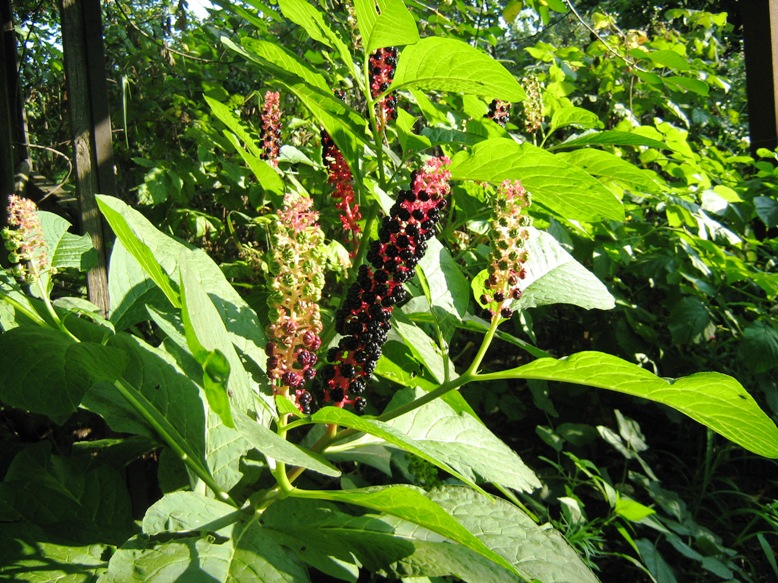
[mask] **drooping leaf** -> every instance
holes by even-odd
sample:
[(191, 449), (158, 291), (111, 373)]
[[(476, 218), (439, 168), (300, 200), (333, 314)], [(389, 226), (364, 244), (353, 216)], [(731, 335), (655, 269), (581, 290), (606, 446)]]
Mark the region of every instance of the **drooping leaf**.
[(321, 90), (327, 92), (331, 91), (329, 84), (323, 76), (310, 67), (308, 63), (303, 61), (288, 49), (267, 40), (250, 38), (242, 38), (242, 46), (255, 57), (272, 64), (300, 78), (308, 84)]
[(320, 455), (306, 450), (282, 438), (268, 428), (252, 420), (245, 415), (236, 413), (235, 419), (238, 429), (248, 442), (265, 456), (277, 461), (309, 469), (327, 476), (337, 477), (342, 474), (338, 469)]
[(666, 149), (667, 145), (661, 141), (657, 140), (632, 132), (627, 132), (615, 130), (608, 130), (599, 132), (591, 131), (578, 136), (574, 136), (563, 142), (555, 145), (551, 147), (551, 150), (590, 145), (644, 146), (659, 149)]
[[(311, 416), (311, 420), (316, 423), (329, 424), (335, 424), (374, 436), (400, 449), (411, 453), (440, 468), (475, 488), (479, 488), (474, 482), (443, 461), (437, 458), (435, 452), (426, 448), (424, 443), (417, 443), (411, 438), (403, 434), (384, 422), (363, 416), (358, 416), (344, 409), (329, 406), (321, 409)], [(334, 450), (341, 449), (348, 446), (338, 447)]]
[(514, 567), (500, 555), (490, 549), (433, 501), (417, 489), (407, 486), (384, 486), (342, 491), (292, 491), (293, 496), (319, 499), (356, 505), (388, 514), (412, 522), (457, 542), (514, 573), (518, 573)]
[(611, 390), (655, 401), (670, 406), (748, 450), (768, 458), (778, 458), (778, 429), (775, 424), (760, 408), (751, 395), (733, 378), (723, 374), (712, 372), (704, 372), (672, 380), (665, 380), (638, 366), (613, 356), (597, 352), (581, 352), (562, 359), (544, 358), (500, 374), (502, 378), (522, 378), (566, 382)]
[[(458, 413), (442, 400), (437, 399), (386, 423), (418, 444), (422, 444), (437, 457), (474, 481), (478, 478), (520, 491), (530, 491), (541, 486), (532, 470), (528, 468), (516, 453), (498, 438), (478, 419), (467, 413)], [(388, 412), (423, 395), (424, 391), (405, 389), (398, 392), (387, 407)]]
[(662, 82), (670, 89), (682, 93), (692, 92), (701, 96), (707, 96), (709, 92), (709, 88), (708, 84), (700, 80), (687, 77), (675, 76), (671, 76), (667, 77), (662, 77)]
[(485, 53), (459, 40), (435, 37), (427, 37), (412, 45), (405, 47), (399, 56), (397, 69), (390, 90), (411, 89), (419, 89), (477, 95), (492, 99), (499, 99), (512, 102), (522, 101), (527, 95), (510, 72), (502, 65)]
[(581, 560), (575, 551), (556, 530), (548, 525), (538, 526), (517, 507), (501, 499), (489, 500), (468, 488), (452, 486), (445, 486), (432, 490), (429, 494), (430, 498), (442, 506), (492, 550), (508, 560), (521, 575), (528, 580), (538, 580), (547, 583), (566, 583), (572, 581), (579, 583), (597, 583), (598, 579)]
[(587, 221), (612, 220), (623, 221), (624, 210), (619, 200), (597, 180), (583, 170), (546, 151), (526, 143), (518, 144), (511, 139), (497, 138), (477, 143), (469, 153), (462, 152), (454, 157), (451, 168), (453, 180), (487, 181), (496, 184), (509, 179), (518, 179), (531, 194), (533, 201), (566, 218)]
[(365, 52), (369, 54), (380, 48), (413, 44), (419, 41), (419, 36), (414, 17), (408, 10), (402, 0), (355, 0), (354, 5), (357, 17), (357, 21)]
[(21, 326), (0, 334), (0, 398), (5, 404), (46, 415), (59, 424), (64, 423), (71, 414), (75, 412), (89, 388), (100, 381), (112, 382), (122, 374), (127, 363), (126, 355), (114, 348), (91, 342), (76, 342), (59, 331), (50, 328)]

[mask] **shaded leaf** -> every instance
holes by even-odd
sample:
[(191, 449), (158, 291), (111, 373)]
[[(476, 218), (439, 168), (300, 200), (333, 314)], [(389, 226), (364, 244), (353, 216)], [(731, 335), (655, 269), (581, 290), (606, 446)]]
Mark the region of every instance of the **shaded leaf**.
[(758, 320), (748, 325), (743, 332), (743, 337), (739, 344), (738, 351), (740, 357), (753, 372), (763, 373), (773, 369), (778, 365), (778, 331), (768, 322)]

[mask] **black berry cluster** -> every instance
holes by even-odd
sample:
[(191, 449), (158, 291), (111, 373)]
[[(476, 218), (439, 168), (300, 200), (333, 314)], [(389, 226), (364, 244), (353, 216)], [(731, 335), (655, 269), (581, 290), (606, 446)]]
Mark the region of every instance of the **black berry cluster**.
[(379, 230), (379, 239), (372, 241), (367, 257), (371, 265), (361, 265), (356, 282), (349, 289), (345, 302), (335, 316), (336, 331), (342, 336), (337, 346), (330, 349), (327, 355), (328, 363), (321, 370), (316, 382), (318, 396), (323, 403), (339, 406), (351, 405), (357, 413), (363, 411), (366, 403), (362, 394), (380, 356), (390, 328), (390, 321), (394, 306), (406, 299), (409, 295), (402, 284), (413, 277), (415, 267), (426, 251), (428, 239), (432, 237), (436, 226), (447, 203), (449, 173), (447, 166), (450, 162), (446, 157), (429, 159), (421, 171), (413, 173), (411, 189), (400, 192), (389, 216), (385, 217)]
[[(368, 62), (371, 86), (371, 94), (374, 99), (389, 88), (393, 79), (397, 63), (397, 47), (380, 48), (371, 54)], [(377, 104), (377, 117), (380, 128), (384, 128), (387, 122), (397, 118), (397, 95), (393, 92), (383, 97)]]
[(281, 132), (280, 119), (281, 115), (280, 106), (280, 95), (278, 92), (268, 91), (265, 95), (265, 99), (261, 116), (261, 124), (260, 133), (262, 145), (262, 150), (260, 157), (274, 166), (278, 164), (277, 159), (279, 155), (281, 143)]
[(508, 102), (494, 99), (489, 105), (489, 110), (485, 117), (487, 117), (493, 120), (501, 126), (505, 126), (509, 120), (511, 104)]

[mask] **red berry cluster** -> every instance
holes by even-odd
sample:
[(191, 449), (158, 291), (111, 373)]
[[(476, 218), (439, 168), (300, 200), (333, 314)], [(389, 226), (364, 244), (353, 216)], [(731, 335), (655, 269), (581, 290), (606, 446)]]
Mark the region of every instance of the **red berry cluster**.
[(508, 102), (494, 99), (489, 105), (489, 110), (485, 117), (487, 117), (493, 120), (501, 126), (505, 126), (509, 120), (511, 104)]
[(362, 394), (379, 358), (390, 327), (390, 319), (395, 305), (407, 299), (408, 294), (402, 284), (413, 277), (415, 267), (426, 251), (428, 239), (433, 236), (436, 225), (447, 202), (450, 174), (447, 167), (451, 160), (443, 157), (430, 159), (421, 170), (413, 173), (410, 190), (400, 191), (388, 217), (383, 218), (378, 240), (372, 241), (367, 257), (372, 266), (361, 265), (356, 282), (349, 289), (345, 302), (335, 317), (336, 331), (342, 335), (337, 347), (330, 348), (326, 359), (331, 363), (323, 367), (319, 375), (319, 396), (324, 403), (331, 403), (337, 406), (352, 405), (357, 413), (364, 411), (366, 402)]
[(280, 120), (281, 115), (280, 106), (280, 94), (277, 92), (268, 91), (265, 95), (264, 103), (261, 116), (261, 132), (260, 132), (263, 150), (261, 154), (261, 158), (268, 161), (272, 166), (277, 166), (277, 159), (279, 154), (281, 133)]
[[(393, 79), (397, 63), (397, 47), (385, 47), (377, 50), (370, 55), (368, 64), (369, 68), (371, 85), (371, 94), (374, 99), (388, 89)], [(379, 129), (385, 128), (387, 122), (397, 118), (397, 98), (394, 92), (383, 97), (377, 104), (377, 114)]]
[(322, 158), (328, 170), (328, 183), (334, 186), (332, 195), (337, 201), (334, 206), (341, 212), (340, 217), (341, 223), (349, 238), (348, 244), (349, 254), (352, 259), (355, 255), (358, 247), (361, 229), (358, 222), (362, 217), (359, 209), (359, 205), (355, 203), (355, 195), (352, 184), (352, 174), (342, 154), (335, 144), (331, 137), (326, 131), (322, 130), (321, 134), (322, 152)]

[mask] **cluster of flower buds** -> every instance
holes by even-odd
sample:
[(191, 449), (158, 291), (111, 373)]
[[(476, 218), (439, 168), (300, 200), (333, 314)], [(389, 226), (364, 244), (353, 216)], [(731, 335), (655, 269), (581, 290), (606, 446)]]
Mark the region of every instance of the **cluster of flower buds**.
[(543, 120), (543, 103), (541, 86), (537, 77), (533, 74), (528, 74), (523, 81), (523, 87), (527, 96), (526, 100), (523, 102), (524, 114), (524, 122), (525, 128), (528, 133), (534, 133), (541, 129)]
[(40, 218), (37, 212), (37, 207), (33, 201), (16, 195), (10, 195), (7, 209), (8, 213), (8, 227), (2, 230), (2, 237), (5, 241), (5, 246), (8, 251), (9, 261), (14, 264), (13, 271), (15, 276), (22, 281), (29, 283), (41, 275), (48, 265), (48, 248), (43, 233)]
[(511, 106), (510, 102), (493, 99), (489, 105), (488, 113), (484, 116), (491, 119), (500, 125), (505, 126), (509, 119)]
[(490, 264), (487, 269), (488, 275), (484, 285), (488, 291), (481, 296), (481, 303), (485, 305), (493, 302), (497, 304), (497, 309), (490, 314), (493, 318), (497, 313), (506, 319), (514, 314), (510, 304), (521, 297), (520, 281), (525, 278), (526, 272), (523, 266), (529, 257), (525, 246), (529, 236), (528, 228), (532, 222), (531, 217), (525, 212), (531, 203), (530, 195), (518, 180), (506, 180), (498, 187), (494, 202), (493, 215), (490, 232), (491, 244)]
[(379, 239), (372, 242), (367, 256), (371, 266), (361, 265), (357, 277), (335, 319), (336, 331), (342, 335), (337, 346), (330, 349), (327, 356), (328, 364), (323, 367), (317, 379), (319, 397), (322, 402), (339, 406), (352, 405), (356, 412), (363, 412), (366, 402), (362, 394), (379, 358), (390, 327), (390, 319), (395, 305), (407, 299), (408, 294), (402, 284), (413, 277), (415, 267), (426, 251), (428, 239), (432, 237), (447, 201), (450, 175), (448, 158), (430, 158), (421, 169), (412, 175), (411, 189), (401, 191), (388, 216), (383, 219), (379, 232)]
[(276, 392), (294, 399), (302, 412), (309, 414), (312, 398), (305, 388), (305, 384), (316, 376), (317, 351), (321, 346), (320, 334), (323, 329), (318, 308), (325, 279), (322, 270), (324, 262), (322, 247), (324, 236), (318, 224), (318, 213), (311, 210), (312, 199), (287, 194), (284, 199), (284, 206), (273, 227), (269, 262), (271, 281), (268, 300), (270, 324), (267, 331), (269, 341), (266, 347), (268, 377), (277, 383), (275, 387)]
[[(393, 79), (397, 63), (397, 47), (385, 47), (377, 50), (370, 55), (368, 65), (369, 66), (371, 95), (374, 99), (388, 89)], [(384, 128), (389, 121), (396, 119), (397, 115), (397, 98), (394, 91), (383, 97), (376, 105), (377, 109), (376, 113), (378, 121), (379, 129)]]
[(261, 116), (261, 131), (262, 149), (261, 158), (267, 161), (273, 166), (277, 166), (277, 159), (279, 154), (281, 139), (281, 132), (280, 119), (281, 115), (280, 106), (280, 94), (277, 92), (267, 91), (265, 95)]
[(359, 209), (359, 205), (355, 203), (355, 195), (352, 184), (352, 174), (342, 154), (335, 144), (331, 137), (326, 131), (322, 130), (321, 134), (322, 152), (322, 158), (328, 170), (328, 183), (333, 186), (332, 197), (336, 199), (335, 207), (340, 211), (340, 218), (342, 226), (348, 236), (347, 246), (351, 258), (353, 259), (357, 251), (361, 229), (358, 222), (362, 217)]

